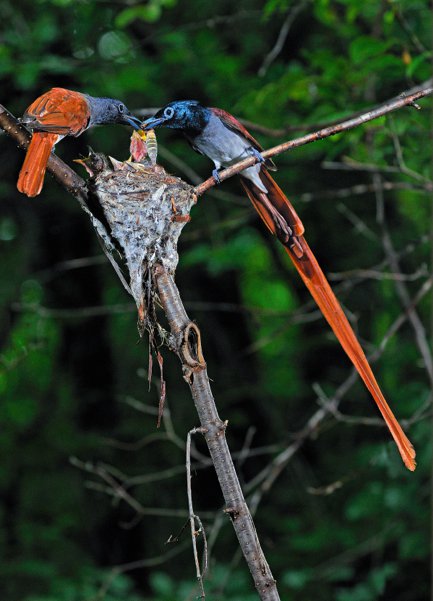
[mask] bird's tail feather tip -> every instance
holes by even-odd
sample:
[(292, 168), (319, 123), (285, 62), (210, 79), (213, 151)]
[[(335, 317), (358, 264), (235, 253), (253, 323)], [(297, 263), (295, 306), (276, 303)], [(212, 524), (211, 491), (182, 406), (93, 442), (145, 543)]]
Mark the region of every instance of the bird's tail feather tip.
[(402, 453), (403, 462), (407, 468), (408, 469), (413, 472), (417, 468), (417, 464), (415, 460), (416, 454), (416, 452), (410, 441), (408, 441), (409, 445), (406, 449), (405, 453), (404, 454)]
[(409, 471), (414, 472), (416, 469), (417, 465), (416, 461), (412, 458), (408, 459), (405, 459), (403, 460), (406, 467)]
[(40, 194), (43, 186), (46, 168), (52, 149), (58, 138), (58, 134), (53, 134), (42, 132), (36, 132), (33, 136), (30, 142), (23, 165), (20, 172), (17, 184), (17, 189), (22, 193), (30, 197), (34, 197)]

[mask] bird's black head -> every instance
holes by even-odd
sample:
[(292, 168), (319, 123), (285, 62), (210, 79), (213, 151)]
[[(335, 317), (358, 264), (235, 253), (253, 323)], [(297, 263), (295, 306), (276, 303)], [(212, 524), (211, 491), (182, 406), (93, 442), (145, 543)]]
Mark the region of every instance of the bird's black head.
[(161, 126), (180, 130), (188, 135), (193, 136), (198, 134), (204, 129), (210, 118), (210, 110), (202, 105), (196, 100), (182, 100), (171, 102), (161, 109), (152, 117), (143, 122), (142, 127), (145, 130), (153, 129)]
[(98, 98), (87, 96), (88, 101), (91, 109), (90, 125), (115, 124), (122, 124), (129, 125), (139, 130), (140, 125), (140, 119), (132, 115), (124, 103), (118, 100), (109, 98)]

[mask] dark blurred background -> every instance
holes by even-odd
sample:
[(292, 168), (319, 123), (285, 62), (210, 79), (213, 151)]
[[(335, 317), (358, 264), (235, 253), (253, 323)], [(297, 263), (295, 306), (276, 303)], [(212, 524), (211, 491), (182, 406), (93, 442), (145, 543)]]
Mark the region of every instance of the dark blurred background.
[[(202, 329), (205, 354), (221, 418), (230, 420), (227, 434), (245, 492), (254, 506), (257, 529), (283, 599), (354, 601), (426, 599), (429, 588), (429, 498), (431, 383), (429, 270), (431, 197), (431, 99), (420, 100), (421, 112), (409, 107), (362, 127), (277, 157), (277, 181), (292, 199), (306, 227), (306, 235), (368, 353), (377, 355), (374, 368), (385, 394), (418, 450), (418, 467), (414, 475), (406, 471), (374, 405), (277, 242), (265, 230), (234, 179), (200, 199), (181, 238), (177, 282), (189, 313)], [(179, 533), (187, 518), (184, 447), (186, 434), (198, 421), (177, 360), (163, 350), (168, 401), (164, 425), (157, 431), (158, 377), (147, 391), (148, 343), (137, 336), (135, 308), (102, 253), (87, 218), (76, 202), (48, 176), (41, 196), (31, 200), (19, 194), (15, 186), (23, 154), (4, 134), (0, 138), (0, 458), (0, 587), (4, 601), (193, 600), (198, 594), (188, 530), (172, 545), (166, 539)], [(430, 78), (431, 15), (428, 1), (276, 0), (242, 2), (154, 0), (142, 3), (78, 0), (1, 0), (0, 101), (18, 117), (39, 94), (54, 86), (123, 99), (133, 111), (157, 107), (173, 99), (194, 98), (269, 129), (266, 135), (248, 126), (266, 148), (325, 123), (364, 110)], [(210, 571), (206, 586), (209, 599), (251, 600), (257, 597), (235, 540), (203, 441), (196, 439), (193, 484), (195, 511), (202, 517), (210, 543)], [(87, 152), (87, 145), (122, 160), (128, 157), (129, 129), (106, 126), (60, 143), (56, 152), (68, 163)], [(196, 182), (208, 177), (213, 166), (170, 131), (158, 132), (161, 163), (171, 172)], [(272, 462), (301, 436), (301, 443), (276, 475)], [(339, 398), (338, 412), (325, 410), (333, 398)], [(119, 499), (119, 486), (128, 492), (127, 500)]]

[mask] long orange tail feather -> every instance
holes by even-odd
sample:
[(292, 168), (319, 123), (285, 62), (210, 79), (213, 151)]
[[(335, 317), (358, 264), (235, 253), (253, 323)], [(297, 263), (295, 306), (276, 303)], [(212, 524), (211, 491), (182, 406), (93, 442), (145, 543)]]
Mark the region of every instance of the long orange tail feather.
[(19, 191), (30, 197), (37, 196), (41, 191), (43, 186), (44, 178), (48, 161), (51, 151), (59, 137), (57, 134), (42, 132), (35, 132), (33, 135), (26, 153), (25, 159), (18, 178), (17, 187)]
[[(263, 183), (268, 191), (268, 195), (264, 193), (250, 181), (241, 177), (242, 183), (249, 197), (260, 216), (270, 231), (280, 239), (301, 277), (343, 348), (355, 367), (375, 401), (396, 443), (404, 463), (409, 470), (413, 471), (416, 467), (415, 456), (415, 450), (399, 424), (387, 403), (381, 391), (364, 353), (341, 307), (315, 257), (304, 237), (296, 233), (295, 225), (302, 234), (304, 230), (300, 220), (290, 202), (267, 171), (262, 170), (260, 175)], [(282, 236), (278, 221), (276, 223), (274, 214), (275, 208), (286, 221), (294, 233), (288, 241)]]

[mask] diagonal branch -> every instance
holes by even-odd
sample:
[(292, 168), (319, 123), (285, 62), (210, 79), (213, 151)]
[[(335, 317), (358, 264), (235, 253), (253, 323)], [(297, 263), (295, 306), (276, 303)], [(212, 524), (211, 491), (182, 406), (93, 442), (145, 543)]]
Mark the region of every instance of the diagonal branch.
[(265, 57), (261, 66), (257, 73), (261, 77), (266, 75), (268, 69), (272, 63), (278, 56), (281, 52), (283, 48), (291, 28), (299, 13), (306, 7), (310, 0), (304, 0), (290, 9), (284, 21), (275, 43), (273, 47)]
[(188, 318), (178, 290), (171, 275), (160, 265), (155, 265), (154, 276), (161, 304), (170, 325), (171, 337), (171, 346), (181, 360), (184, 377), (190, 388), (199, 418), (206, 442), (211, 456), (226, 505), (224, 512), (230, 517), (260, 598), (264, 601), (279, 601), (279, 596), (275, 581), (265, 557), (232, 460), (225, 435), (227, 424), (220, 419), (211, 390), (205, 361), (202, 353), (199, 328)]
[[(394, 281), (397, 293), (404, 308), (408, 315), (409, 320), (414, 331), (416, 342), (421, 355), (430, 380), (430, 384), (433, 385), (433, 364), (432, 355), (426, 330), (415, 307), (411, 305), (410, 295), (406, 285), (403, 279), (396, 277)], [(378, 173), (373, 176), (373, 182), (375, 186), (376, 200), (379, 206), (378, 217), (378, 222), (382, 229), (382, 241), (384, 250), (392, 272), (397, 275), (401, 270), (399, 262), (388, 227), (385, 216), (384, 200), (383, 191), (381, 187), (381, 177)]]
[[(419, 108), (415, 103), (417, 100), (433, 93), (433, 80), (430, 79), (418, 87), (403, 93), (396, 97), (385, 102), (377, 107), (368, 110), (359, 115), (340, 122), (336, 124), (283, 143), (261, 153), (264, 158), (270, 158), (297, 147), (311, 143), (356, 127), (370, 121), (378, 118), (406, 106), (412, 106)], [(258, 162), (258, 158), (253, 156), (243, 160), (218, 173), (220, 181), (223, 181), (251, 166)], [(195, 188), (195, 193), (199, 196), (217, 183), (213, 175)]]
[[(58, 157), (53, 152), (50, 156), (47, 169), (66, 191), (70, 192), (77, 199), (84, 210), (88, 212), (87, 203), (87, 190), (85, 181)], [(0, 104), (0, 127), (11, 137), (17, 142), (19, 147), (26, 150), (31, 139), (31, 134), (4, 106)]]
[[(126, 290), (130, 294), (130, 289), (120, 268), (113, 256), (111, 252), (111, 245), (110, 238), (103, 224), (93, 215), (88, 206), (88, 195), (86, 182), (72, 169), (63, 161), (52, 152), (48, 160), (47, 171), (51, 173), (59, 184), (77, 200), (83, 210), (87, 213), (96, 232), (97, 237), (103, 251), (113, 267)], [(26, 150), (31, 140), (31, 134), (4, 106), (0, 104), (0, 127), (18, 144), (19, 148)]]

